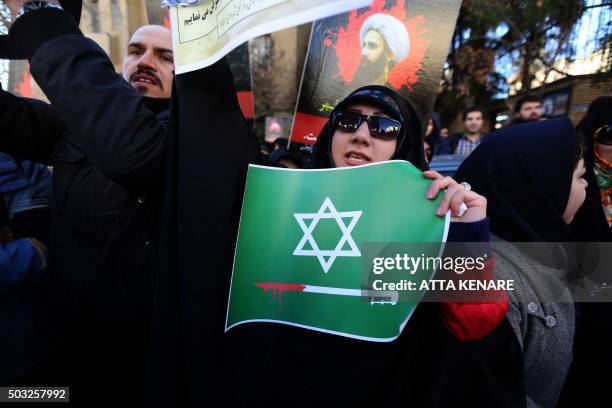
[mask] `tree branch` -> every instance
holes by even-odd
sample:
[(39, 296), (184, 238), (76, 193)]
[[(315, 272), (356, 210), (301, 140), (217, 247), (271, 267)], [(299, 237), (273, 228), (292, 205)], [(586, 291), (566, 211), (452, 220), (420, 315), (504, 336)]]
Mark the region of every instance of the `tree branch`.
[(596, 5), (592, 5), (584, 7), (584, 10), (595, 8), (604, 7), (608, 7), (612, 6), (612, 2), (607, 2), (609, 3), (601, 3)]
[(565, 76), (566, 77), (572, 77), (574, 76), (566, 72), (564, 72), (555, 67), (550, 63), (545, 60), (542, 56), (537, 56), (536, 59), (541, 61), (549, 70), (553, 71)]

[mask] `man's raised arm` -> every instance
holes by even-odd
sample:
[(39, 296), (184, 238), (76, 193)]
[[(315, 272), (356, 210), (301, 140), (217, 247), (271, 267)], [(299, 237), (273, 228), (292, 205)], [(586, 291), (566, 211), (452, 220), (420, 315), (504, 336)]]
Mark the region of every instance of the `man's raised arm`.
[(143, 190), (156, 185), (161, 178), (163, 162), (163, 150), (166, 134), (166, 124), (150, 106), (142, 94), (148, 95), (141, 87), (152, 86), (159, 77), (152, 69), (137, 67), (142, 73), (136, 80), (143, 85), (130, 84), (116, 73), (112, 64), (105, 52), (93, 41), (83, 36), (72, 16), (65, 11), (55, 8), (44, 8), (26, 13), (17, 19), (11, 28), (10, 35), (23, 46), (29, 56), (32, 74), (47, 96), (64, 123), (66, 137), (79, 145), (108, 178), (129, 188)]
[(0, 88), (0, 151), (24, 159), (50, 165), (55, 144), (61, 136), (63, 129), (63, 124), (60, 118), (50, 105), (38, 100), (17, 97), (5, 91)]

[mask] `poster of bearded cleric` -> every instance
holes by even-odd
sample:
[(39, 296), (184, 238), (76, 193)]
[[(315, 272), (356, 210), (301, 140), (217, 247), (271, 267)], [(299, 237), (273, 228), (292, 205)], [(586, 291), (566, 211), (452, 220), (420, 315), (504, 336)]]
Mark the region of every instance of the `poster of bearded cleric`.
[(442, 0), (434, 2), (427, 0), (374, 0), (371, 6), (317, 21), (313, 25), (291, 137), (291, 148), (296, 149), (313, 144), (336, 104), (352, 91), (364, 85), (376, 84), (391, 87), (413, 103), (422, 119), (428, 117), (437, 93), (444, 63), (460, 6), (461, 0)]

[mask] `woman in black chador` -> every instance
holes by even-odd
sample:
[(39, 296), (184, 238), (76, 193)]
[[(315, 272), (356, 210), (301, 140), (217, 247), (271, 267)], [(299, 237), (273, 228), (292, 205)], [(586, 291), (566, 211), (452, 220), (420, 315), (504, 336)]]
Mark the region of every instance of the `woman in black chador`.
[[(166, 164), (166, 196), (161, 235), (162, 250), (156, 282), (152, 360), (152, 404), (171, 406), (203, 406), (218, 398), (233, 406), (326, 406), (330, 405), (425, 406), (522, 406), (524, 399), (519, 347), (508, 324), (502, 320), (508, 305), (503, 297), (496, 303), (463, 305), (455, 304), (421, 304), (398, 340), (388, 343), (372, 343), (275, 324), (244, 324), (224, 333), (227, 302), (242, 197), (248, 163), (259, 163), (258, 148), (240, 113), (227, 64), (222, 61), (208, 68), (177, 76), (174, 85), (171, 128), (172, 133)], [(314, 166), (320, 168), (386, 160), (390, 158), (407, 160), (426, 171), (420, 122), (411, 106), (391, 90), (383, 87), (367, 87), (339, 104), (314, 149)], [(437, 189), (447, 188), (447, 199), (458, 194), (450, 208), (454, 217), (459, 215), (461, 202), (466, 201), (465, 223), (454, 222), (448, 239), (471, 241), (488, 240), (488, 227), (481, 198), (450, 179), (439, 179), (435, 173), (426, 173)], [(400, 124), (397, 133), (384, 123)]]

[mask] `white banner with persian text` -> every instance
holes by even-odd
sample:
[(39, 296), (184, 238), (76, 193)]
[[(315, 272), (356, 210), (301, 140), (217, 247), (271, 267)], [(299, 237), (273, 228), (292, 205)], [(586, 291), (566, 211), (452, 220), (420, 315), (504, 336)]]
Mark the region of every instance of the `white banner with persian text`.
[(235, 48), (252, 38), (340, 13), (370, 5), (373, 0), (206, 0), (195, 6), (171, 8), (171, 22), (173, 35), (175, 68), (176, 74), (189, 72), (212, 65)]

